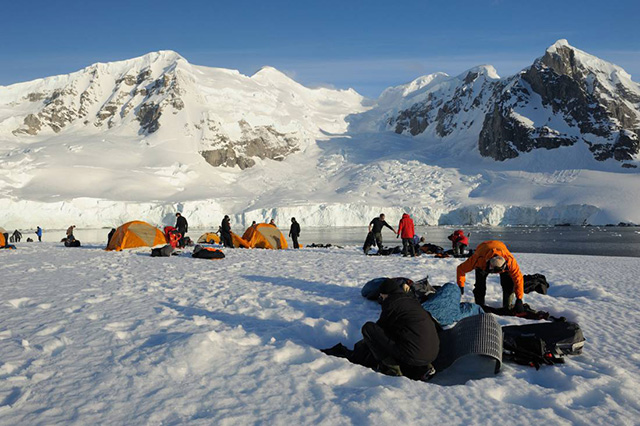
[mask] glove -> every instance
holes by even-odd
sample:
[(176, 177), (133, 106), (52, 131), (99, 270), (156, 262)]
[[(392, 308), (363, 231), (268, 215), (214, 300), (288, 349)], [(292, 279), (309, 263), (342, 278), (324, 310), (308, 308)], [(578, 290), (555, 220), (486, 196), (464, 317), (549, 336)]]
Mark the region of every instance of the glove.
[(516, 314), (519, 314), (524, 312), (524, 308), (522, 299), (516, 299), (515, 305), (514, 306), (514, 310)]
[(461, 296), (464, 295), (464, 287), (459, 287), (460, 289)]

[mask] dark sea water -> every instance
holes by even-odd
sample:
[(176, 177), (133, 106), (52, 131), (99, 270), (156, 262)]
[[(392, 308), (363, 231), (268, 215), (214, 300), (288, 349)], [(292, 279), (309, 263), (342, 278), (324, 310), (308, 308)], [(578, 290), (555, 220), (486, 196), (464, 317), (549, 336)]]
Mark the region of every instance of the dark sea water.
[[(470, 233), (470, 248), (474, 248), (483, 241), (497, 239), (505, 242), (513, 252), (530, 253), (573, 254), (615, 256), (640, 257), (640, 227), (597, 227), (569, 226), (547, 227), (479, 227), (460, 227), (466, 233)], [(317, 243), (347, 246), (362, 246), (367, 233), (367, 227), (334, 227), (312, 228), (303, 226), (299, 243), (306, 245)], [(459, 227), (432, 227), (418, 226), (415, 231), (420, 235), (425, 237), (427, 242), (439, 245), (446, 249), (452, 248), (447, 236)], [(85, 229), (77, 228), (74, 235), (83, 242), (91, 244), (106, 244), (106, 239), (109, 229)], [(383, 243), (387, 246), (401, 245), (401, 241), (386, 227), (383, 231)], [(43, 241), (58, 242), (65, 234), (64, 230), (45, 230)], [(190, 229), (189, 236), (195, 241), (206, 229)], [(24, 231), (23, 245), (27, 236), (36, 237), (31, 233)], [(282, 230), (286, 237), (289, 228)], [(237, 233), (242, 234), (244, 230), (233, 230)]]
[[(426, 241), (450, 249), (451, 244), (447, 237), (456, 229), (461, 229), (470, 234), (470, 247), (474, 248), (483, 241), (495, 239), (505, 242), (512, 252), (534, 253), (573, 254), (615, 256), (640, 257), (640, 227), (593, 227), (573, 226), (543, 227), (434, 227), (420, 226), (415, 229), (418, 234), (425, 237)], [(302, 244), (319, 243), (328, 243), (342, 245), (362, 245), (367, 232), (367, 227), (347, 227), (343, 228), (303, 228), (300, 240)], [(401, 245), (401, 241), (386, 227), (383, 231), (383, 244), (388, 246)]]

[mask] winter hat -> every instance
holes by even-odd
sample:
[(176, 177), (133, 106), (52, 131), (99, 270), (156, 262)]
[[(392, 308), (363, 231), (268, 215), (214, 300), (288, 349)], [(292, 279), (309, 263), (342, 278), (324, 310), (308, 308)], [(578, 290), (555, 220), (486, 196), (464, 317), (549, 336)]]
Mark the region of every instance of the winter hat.
[(489, 261), (489, 268), (493, 270), (500, 270), (504, 269), (506, 261), (505, 260), (502, 256), (493, 256)]
[(379, 293), (382, 294), (391, 294), (396, 292), (400, 289), (399, 288), (398, 284), (392, 279), (385, 279), (387, 280), (383, 281), (379, 288)]

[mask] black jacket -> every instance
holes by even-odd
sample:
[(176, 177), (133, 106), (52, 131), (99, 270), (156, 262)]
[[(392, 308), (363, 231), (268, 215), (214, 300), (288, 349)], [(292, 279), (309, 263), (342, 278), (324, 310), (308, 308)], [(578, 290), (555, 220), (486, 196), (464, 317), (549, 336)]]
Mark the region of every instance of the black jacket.
[(382, 228), (385, 226), (388, 228), (393, 231), (393, 229), (386, 221), (379, 218), (380, 217), (375, 217), (370, 223), (371, 226), (372, 224), (372, 231), (374, 234), (379, 233), (381, 233)]
[(230, 220), (228, 219), (223, 219), (222, 223), (221, 224), (221, 232), (225, 234), (230, 234), (231, 230), (230, 224)]
[(293, 222), (290, 229), (289, 235), (294, 237), (298, 237), (300, 234), (300, 226), (298, 222)]
[(382, 302), (382, 312), (377, 323), (384, 330), (386, 335), (396, 343), (397, 347), (405, 353), (407, 363), (415, 365), (421, 365), (433, 362), (437, 357), (439, 350), (439, 339), (434, 321), (430, 315), (415, 298), (407, 295), (400, 288), (388, 297)]
[(188, 223), (185, 217), (183, 216), (178, 216), (176, 222), (175, 228), (184, 233), (188, 232)]

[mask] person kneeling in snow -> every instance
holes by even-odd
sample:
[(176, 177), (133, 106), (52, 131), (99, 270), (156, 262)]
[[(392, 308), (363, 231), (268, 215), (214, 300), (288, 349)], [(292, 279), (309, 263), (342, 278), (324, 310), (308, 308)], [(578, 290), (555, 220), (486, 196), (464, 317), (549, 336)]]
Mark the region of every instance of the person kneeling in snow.
[(464, 255), (464, 252), (469, 244), (468, 235), (465, 235), (463, 230), (459, 230), (461, 229), (455, 231), (450, 235), (447, 238), (452, 241), (452, 245), (453, 253), (454, 257), (459, 257)]
[(523, 276), (515, 259), (503, 242), (495, 240), (480, 243), (472, 256), (457, 267), (457, 284), (464, 295), (465, 275), (475, 269), (476, 281), (473, 291), (476, 305), (485, 306), (486, 284), (488, 274), (495, 273), (500, 274), (500, 283), (503, 290), (503, 308), (511, 309), (510, 299), (514, 292), (516, 299), (514, 309), (517, 314), (524, 311), (523, 299), (524, 293)]
[(405, 375), (412, 370), (423, 370), (427, 376), (435, 372), (430, 364), (436, 359), (439, 351), (439, 339), (435, 323), (430, 314), (424, 310), (416, 299), (407, 295), (393, 279), (387, 279), (380, 285), (380, 296), (382, 300), (382, 312), (377, 322), (366, 322), (362, 328), (363, 340), (378, 363), (378, 370), (389, 375)]

